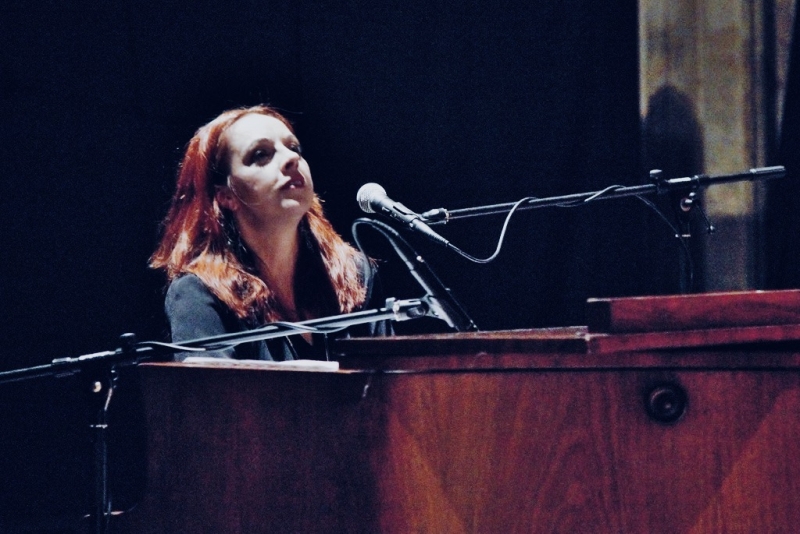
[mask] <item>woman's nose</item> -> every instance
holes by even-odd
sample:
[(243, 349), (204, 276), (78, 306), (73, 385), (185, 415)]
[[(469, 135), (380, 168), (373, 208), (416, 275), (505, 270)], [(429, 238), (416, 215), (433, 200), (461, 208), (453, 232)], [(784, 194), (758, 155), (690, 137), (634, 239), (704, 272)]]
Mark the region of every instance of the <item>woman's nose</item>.
[(283, 170), (286, 171), (292, 170), (297, 167), (300, 159), (300, 155), (295, 151), (285, 147), (283, 149), (284, 155), (284, 159), (282, 167)]

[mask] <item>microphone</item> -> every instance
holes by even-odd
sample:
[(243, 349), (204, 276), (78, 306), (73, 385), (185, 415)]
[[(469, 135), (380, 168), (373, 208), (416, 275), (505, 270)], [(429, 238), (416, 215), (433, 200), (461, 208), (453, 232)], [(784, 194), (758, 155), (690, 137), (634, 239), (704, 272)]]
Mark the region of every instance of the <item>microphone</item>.
[(415, 231), (422, 233), (430, 239), (446, 247), (451, 246), (449, 241), (432, 230), (422, 219), (420, 215), (412, 211), (400, 203), (389, 198), (384, 188), (376, 183), (366, 183), (357, 191), (357, 202), (364, 213), (381, 213), (388, 216)]

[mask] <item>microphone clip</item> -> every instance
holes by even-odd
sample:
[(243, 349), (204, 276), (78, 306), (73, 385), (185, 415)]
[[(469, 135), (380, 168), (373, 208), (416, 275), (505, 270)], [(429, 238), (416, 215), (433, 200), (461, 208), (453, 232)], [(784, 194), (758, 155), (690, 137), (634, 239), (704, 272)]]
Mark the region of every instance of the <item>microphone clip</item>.
[(447, 248), (452, 248), (450, 242), (429, 227), (422, 216), (414, 212), (402, 204), (389, 198), (384, 188), (377, 183), (369, 183), (362, 186), (357, 193), (358, 204), (365, 213), (379, 213), (399, 222), (406, 227), (414, 231), (421, 233), (433, 241)]

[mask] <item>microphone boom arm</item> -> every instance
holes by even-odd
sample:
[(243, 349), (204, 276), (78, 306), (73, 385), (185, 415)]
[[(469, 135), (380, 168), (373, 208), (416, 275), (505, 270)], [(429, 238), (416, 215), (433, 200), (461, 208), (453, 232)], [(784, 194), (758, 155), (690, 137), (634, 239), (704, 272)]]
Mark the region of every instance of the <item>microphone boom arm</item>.
[[(656, 180), (652, 183), (633, 186), (614, 186), (598, 191), (542, 198), (533, 198), (527, 200), (516, 209), (528, 209), (555, 206), (574, 205), (591, 201), (651, 194), (662, 194), (675, 191), (686, 191), (708, 186), (741, 181), (750, 181), (782, 178), (787, 174), (784, 166), (773, 166), (771, 167), (754, 168), (742, 173), (715, 176), (701, 175), (663, 180)], [(442, 208), (430, 210), (419, 215), (422, 221), (428, 224), (443, 224), (456, 219), (504, 213), (511, 211), (518, 202), (512, 202), (453, 210)]]

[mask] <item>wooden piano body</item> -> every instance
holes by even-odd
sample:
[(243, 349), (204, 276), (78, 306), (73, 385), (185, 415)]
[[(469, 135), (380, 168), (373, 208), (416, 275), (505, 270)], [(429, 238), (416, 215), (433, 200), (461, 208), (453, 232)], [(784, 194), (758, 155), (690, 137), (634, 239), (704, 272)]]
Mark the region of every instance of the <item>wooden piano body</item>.
[(218, 365), (158, 364), (140, 366), (148, 431), (147, 491), (140, 505), (113, 521), (114, 532), (260, 533), (264, 532), (789, 532), (800, 523), (800, 291), (589, 301), (589, 327), (348, 340), (340, 343), (341, 367), (337, 372), (265, 370), (243, 364)]

